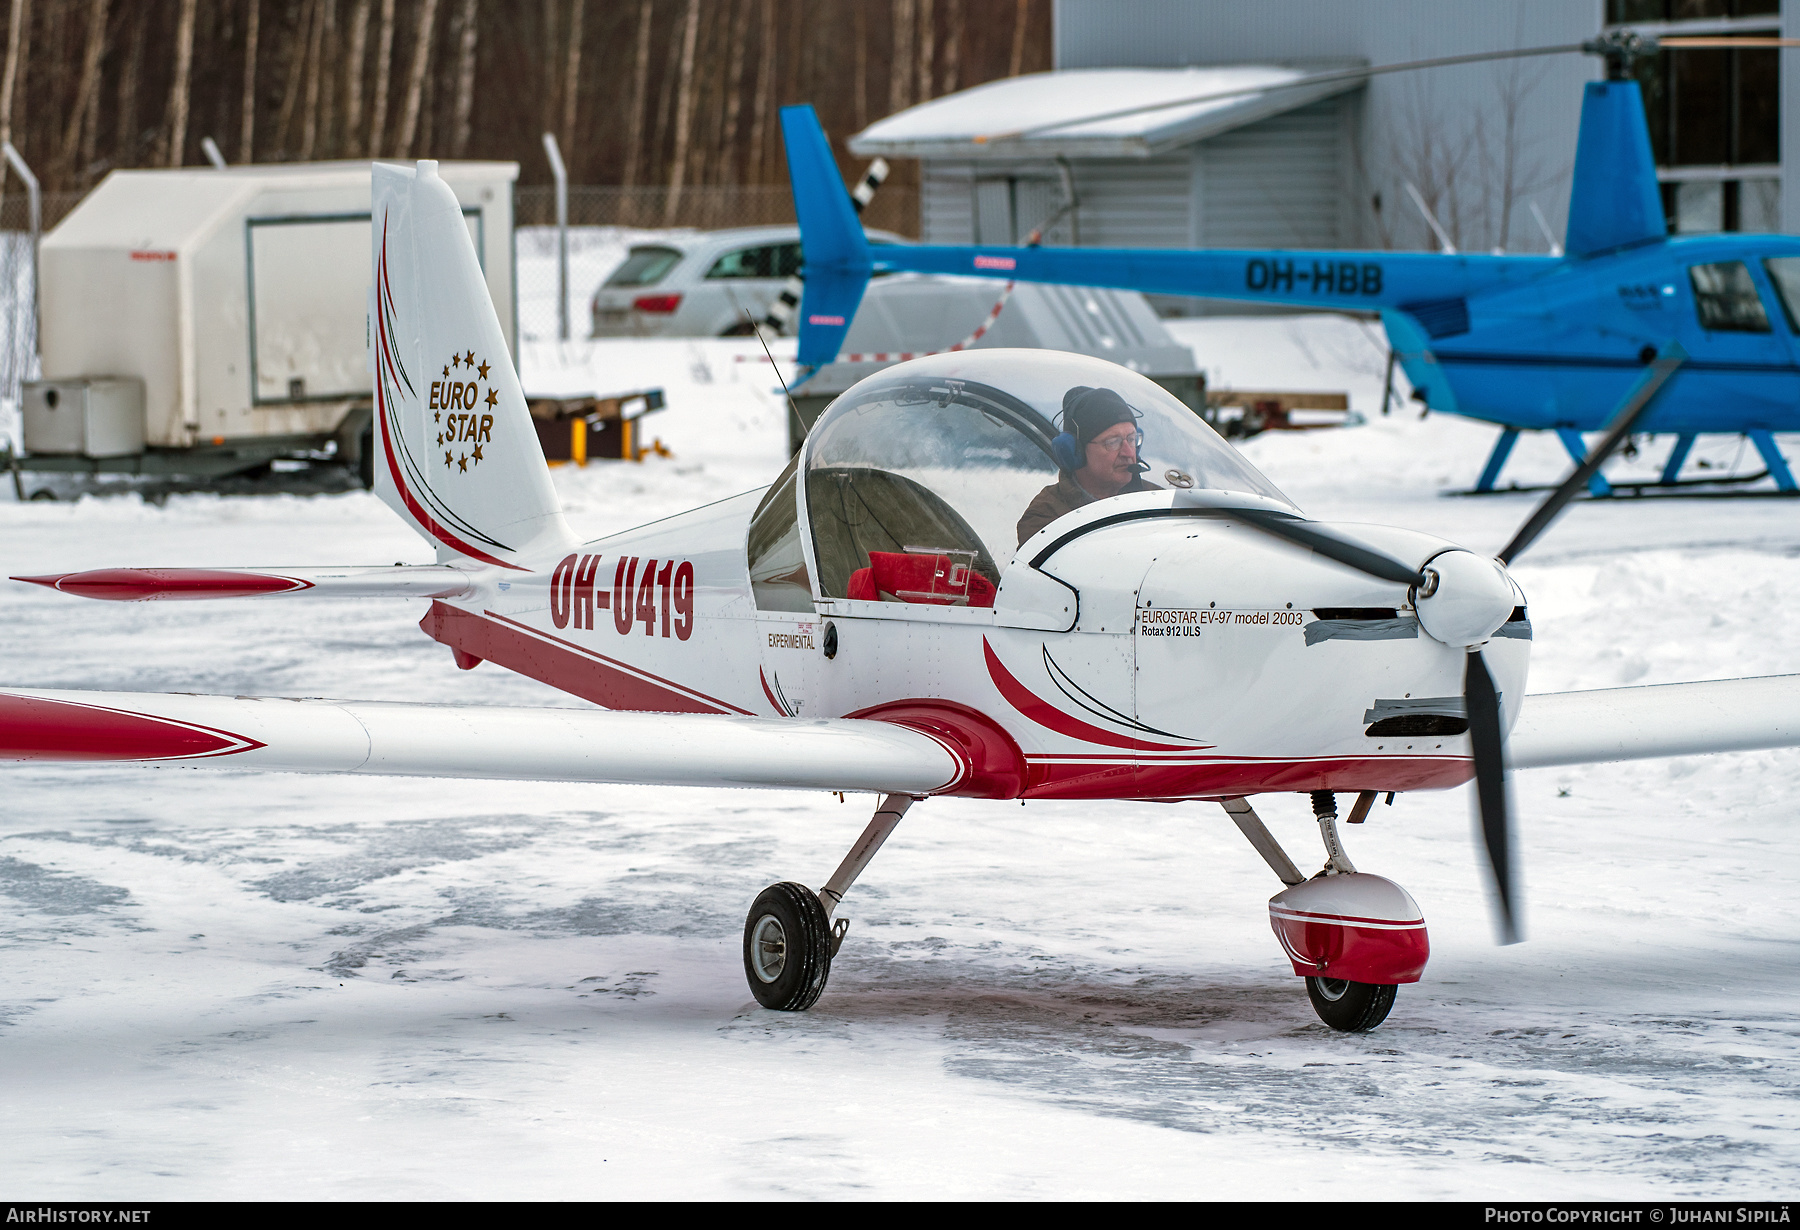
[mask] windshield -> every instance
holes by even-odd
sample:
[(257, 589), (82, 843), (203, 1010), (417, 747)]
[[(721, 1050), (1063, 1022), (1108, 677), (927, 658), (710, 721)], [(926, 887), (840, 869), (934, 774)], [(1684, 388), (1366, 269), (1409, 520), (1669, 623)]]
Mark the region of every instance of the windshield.
[(611, 287), (635, 287), (652, 285), (662, 278), (683, 256), (679, 250), (662, 247), (637, 247), (630, 250), (624, 262), (607, 278), (605, 285)]
[(1002, 572), (1023, 540), (1075, 509), (1111, 496), (1163, 489), (1212, 489), (1255, 494), (1292, 504), (1188, 407), (1149, 379), (1103, 360), (1058, 352), (996, 349), (937, 356), (896, 365), (859, 382), (834, 402), (808, 435), (805, 487), (821, 589), (826, 596), (990, 606)]

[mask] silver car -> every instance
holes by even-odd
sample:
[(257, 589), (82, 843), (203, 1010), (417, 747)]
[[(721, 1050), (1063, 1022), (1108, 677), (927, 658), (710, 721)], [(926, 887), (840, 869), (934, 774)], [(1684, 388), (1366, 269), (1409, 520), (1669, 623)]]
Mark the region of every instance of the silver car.
[[(722, 230), (686, 237), (671, 237), (635, 245), (595, 293), (591, 302), (592, 338), (631, 336), (705, 337), (748, 336), (752, 331), (748, 317), (760, 319), (802, 262), (798, 228), (789, 226)], [(868, 237), (873, 244), (908, 242), (898, 235), (870, 230)]]

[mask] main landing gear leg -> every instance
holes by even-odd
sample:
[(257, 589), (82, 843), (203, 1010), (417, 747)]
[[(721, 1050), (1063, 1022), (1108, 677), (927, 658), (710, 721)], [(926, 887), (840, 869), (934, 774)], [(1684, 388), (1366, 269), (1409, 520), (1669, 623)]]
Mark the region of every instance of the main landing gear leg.
[[(1222, 800), (1222, 806), (1287, 889), (1270, 901), (1272, 925), (1297, 972), (1305, 976), (1309, 1000), (1322, 1021), (1332, 1029), (1344, 1032), (1365, 1032), (1378, 1026), (1392, 1010), (1397, 986), (1328, 977), (1333, 958), (1328, 952), (1343, 945), (1334, 920), (1342, 914), (1341, 907), (1316, 907), (1304, 898), (1319, 891), (1312, 887), (1335, 877), (1352, 877), (1335, 881), (1339, 884), (1367, 881), (1388, 885), (1377, 877), (1359, 876), (1339, 840), (1335, 796), (1326, 790), (1312, 793), (1312, 803), (1327, 857), (1324, 869), (1309, 881), (1302, 875), (1244, 797)], [(1348, 821), (1361, 824), (1375, 798), (1375, 792), (1362, 792), (1353, 808)], [(1326, 944), (1327, 956), (1311, 953), (1316, 941)]]
[(892, 832), (914, 800), (908, 795), (888, 795), (829, 881), (816, 895), (804, 885), (788, 882), (773, 885), (758, 895), (747, 917), (744, 935), (744, 967), (751, 991), (762, 1007), (785, 1011), (805, 1011), (814, 1005), (826, 987), (831, 963), (848, 929), (848, 920), (838, 919), (834, 927), (832, 917), (844, 896)]

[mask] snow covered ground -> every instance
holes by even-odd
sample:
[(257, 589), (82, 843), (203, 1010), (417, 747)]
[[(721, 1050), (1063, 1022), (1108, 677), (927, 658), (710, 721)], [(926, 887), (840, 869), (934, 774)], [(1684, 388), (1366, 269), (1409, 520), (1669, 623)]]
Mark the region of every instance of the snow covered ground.
[[(933, 801), (915, 808), (845, 904), (853, 926), (823, 1001), (803, 1016), (766, 1013), (748, 998), (738, 953), (744, 908), (776, 879), (823, 880), (867, 818), (867, 800), (796, 794), (370, 779), (137, 768), (0, 770), (0, 939), (7, 975), (0, 997), (0, 1182), (14, 1199), (743, 1197), (1766, 1198), (1786, 1190), (1800, 1161), (1800, 898), (1795, 751), (1527, 772), (1516, 777), (1530, 941), (1493, 946), (1464, 793), (1406, 795), (1346, 837), (1357, 863), (1408, 885), (1432, 923), (1433, 962), (1373, 1035), (1335, 1036), (1317, 1022), (1269, 932), (1263, 902), (1278, 885), (1216, 807)], [(1533, 691), (1800, 671), (1800, 641), (1785, 625), (1800, 596), (1800, 521), (1786, 500), (1578, 504), (1517, 565), (1537, 630)], [(104, 605), (0, 583), (6, 684), (561, 705), (564, 697), (488, 666), (465, 674), (414, 626), (422, 610), (404, 602)], [(1539, 497), (1441, 498), (1478, 471), (1493, 429), (1442, 416), (1378, 415), (1382, 354), (1354, 322), (1266, 320), (1179, 323), (1216, 384), (1349, 389), (1367, 427), (1253, 439), (1249, 457), (1314, 515), (1410, 524), (1495, 550)], [(430, 552), (369, 495), (0, 505), (0, 566), (9, 575), (121, 564), (424, 562)], [(784, 459), (782, 406), (743, 345), (576, 343), (527, 361), (668, 387), (672, 408), (647, 423), (675, 458), (554, 472), (578, 528), (596, 534), (769, 481)], [(1319, 858), (1304, 799), (1272, 797), (1263, 810), (1294, 853)], [(1549, 482), (1567, 469), (1553, 441), (1522, 441), (1508, 473)]]

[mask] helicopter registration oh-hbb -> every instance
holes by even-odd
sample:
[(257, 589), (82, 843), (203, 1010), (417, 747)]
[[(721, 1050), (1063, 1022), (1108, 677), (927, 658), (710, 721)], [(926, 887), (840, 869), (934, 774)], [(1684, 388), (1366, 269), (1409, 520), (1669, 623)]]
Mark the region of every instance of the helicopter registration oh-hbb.
[[(981, 351), (904, 363), (851, 388), (824, 415), (774, 485), (595, 542), (577, 543), (563, 519), (457, 204), (428, 161), (416, 168), (375, 167), (371, 361), (377, 373), (378, 494), (436, 548), (436, 565), (382, 568), (114, 569), (25, 579), (68, 593), (115, 600), (372, 595), (429, 599), (421, 626), (467, 669), (487, 660), (617, 712), (9, 689), (0, 692), (0, 759), (147, 762), (268, 770), (869, 791), (883, 796), (871, 823), (822, 890), (777, 883), (752, 904), (743, 936), (746, 979), (761, 1004), (796, 1011), (816, 1002), (848, 923), (833, 916), (847, 891), (914, 800), (932, 796), (1220, 801), (1287, 886), (1270, 904), (1274, 929), (1324, 1021), (1340, 1030), (1372, 1029), (1428, 958), (1424, 916), (1399, 885), (1355, 870), (1337, 838), (1335, 793), (1356, 793), (1355, 822), (1380, 792), (1453, 787), (1477, 776), (1488, 849), (1511, 928), (1502, 738), (1519, 766), (1800, 744), (1800, 682), (1782, 677), (1525, 698), (1531, 631), (1524, 598), (1500, 562), (1412, 530), (1313, 523), (1190, 412), (1142, 376), (1093, 359), (1039, 352)], [(1067, 511), (1015, 546), (1019, 515), (1077, 446), (1056, 423), (1066, 393), (1078, 386), (1109, 389), (1131, 408), (1150, 487)], [(1306, 879), (1258, 820), (1246, 797), (1267, 791), (1311, 791), (1329, 857), (1323, 873)]]

